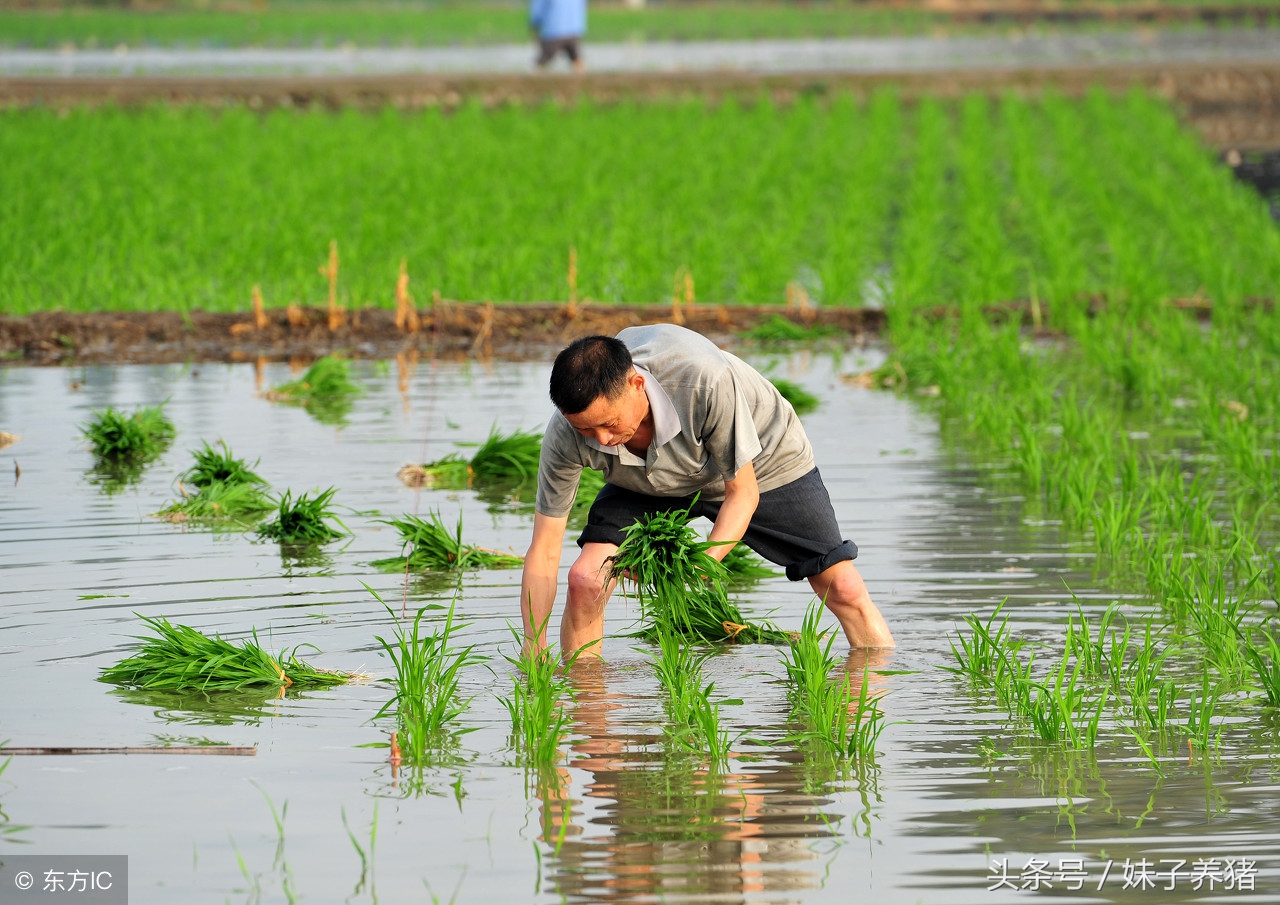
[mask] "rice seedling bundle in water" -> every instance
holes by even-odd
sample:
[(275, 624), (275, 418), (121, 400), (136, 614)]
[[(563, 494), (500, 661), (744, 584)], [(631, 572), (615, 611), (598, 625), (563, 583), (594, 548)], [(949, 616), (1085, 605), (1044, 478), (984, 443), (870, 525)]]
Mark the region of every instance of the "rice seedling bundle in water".
[(89, 422), (81, 427), (81, 433), (89, 440), (95, 457), (108, 463), (124, 463), (145, 461), (154, 458), (168, 448), (176, 434), (175, 425), (164, 415), (162, 406), (141, 407), (129, 414), (110, 407), (95, 414)]
[(541, 434), (517, 430), (507, 435), (494, 429), (469, 460), (455, 452), (432, 462), (410, 467), (413, 473), (402, 477), (411, 477), (414, 481), (446, 489), (459, 489), (471, 486), (473, 482), (495, 481), (521, 483), (532, 481), (536, 477), (541, 448)]
[(216, 636), (210, 637), (191, 627), (173, 624), (163, 617), (144, 617), (143, 621), (154, 631), (154, 636), (137, 636), (140, 643), (135, 654), (102, 671), (100, 680), (113, 684), (158, 691), (226, 691), (273, 688), (302, 690), (332, 687), (349, 681), (350, 675), (317, 669), (297, 657), (298, 646), (274, 656), (260, 646), (255, 630), (252, 639), (235, 644)]
[(258, 534), (286, 545), (295, 546), (321, 544), (346, 535), (350, 533), (328, 506), (336, 491), (333, 487), (311, 497), (304, 493), (294, 499), (288, 490), (279, 500), (275, 520), (258, 528)]
[(354, 397), (360, 395), (360, 387), (351, 379), (349, 362), (344, 359), (325, 356), (313, 363), (299, 379), (272, 388), (267, 395), (272, 400), (303, 406), (321, 422), (339, 424), (344, 422), (352, 407)]
[(267, 482), (259, 476), (242, 460), (235, 457), (225, 443), (220, 442), (216, 448), (206, 443), (194, 453), (195, 463), (179, 477), (179, 489), (184, 497), (159, 510), (157, 516), (176, 522), (195, 520), (224, 521), (248, 526), (277, 506), (265, 493)]
[(819, 398), (798, 384), (791, 381), (779, 378), (770, 378), (773, 384), (792, 407), (798, 415), (807, 414), (817, 409), (819, 405)]
[(517, 568), (523, 564), (523, 559), (516, 555), (465, 544), (462, 539), (463, 526), (461, 513), (453, 531), (445, 527), (438, 512), (432, 510), (426, 518), (410, 515), (383, 521), (401, 533), (402, 547), (407, 553), (399, 557), (375, 561), (373, 565), (383, 569), (400, 570), (407, 568), (417, 570), (466, 570), (488, 568), (498, 569)]
[(690, 523), (690, 509), (657, 513), (644, 517), (626, 529), (624, 541), (614, 556), (612, 564), (614, 575), (634, 580), (645, 624), (642, 633), (648, 636), (666, 634), (685, 638), (746, 643), (779, 643), (786, 640), (786, 634), (765, 623), (747, 623), (738, 609), (728, 599), (725, 585), (727, 569), (705, 551), (714, 544), (700, 540)]

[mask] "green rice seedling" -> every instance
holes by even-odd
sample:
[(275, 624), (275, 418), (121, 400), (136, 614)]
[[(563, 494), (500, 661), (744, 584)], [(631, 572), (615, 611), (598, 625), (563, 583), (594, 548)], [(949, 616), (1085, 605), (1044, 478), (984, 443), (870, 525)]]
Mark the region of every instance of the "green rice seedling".
[(858, 695), (854, 697), (849, 676), (831, 677), (838, 662), (831, 652), (836, 636), (834, 631), (820, 632), (818, 627), (823, 608), (819, 601), (808, 606), (799, 634), (791, 639), (790, 655), (784, 655), (784, 666), (787, 674), (793, 714), (804, 724), (798, 738), (815, 743), (822, 750), (846, 763), (874, 759), (876, 742), (885, 727), (883, 712), (879, 708), (879, 696), (871, 696), (869, 689), (869, 668), (864, 670)]
[[(258, 528), (258, 534), (287, 546), (305, 546), (325, 543), (351, 533), (328, 506), (336, 491), (332, 487), (311, 497), (303, 493), (295, 500), (288, 491), (278, 500), (277, 519)], [(329, 522), (335, 523), (338, 527), (331, 526)]]
[(402, 572), (406, 567), (412, 570), (463, 570), (519, 568), (524, 560), (516, 555), (465, 544), (462, 540), (463, 527), (461, 513), (452, 532), (445, 527), (438, 512), (430, 511), (426, 518), (410, 515), (382, 521), (400, 532), (402, 539), (402, 556), (375, 561), (374, 566)]
[(702, 687), (702, 666), (711, 655), (709, 651), (699, 654), (675, 635), (660, 634), (656, 637), (657, 651), (648, 653), (655, 672), (666, 694), (665, 704), (669, 720), (665, 727), (669, 734), (681, 735), (693, 724), (693, 716)]
[(242, 459), (236, 458), (224, 441), (219, 440), (216, 446), (210, 445), (207, 441), (202, 444), (202, 448), (193, 453), (194, 464), (179, 476), (179, 482), (203, 489), (215, 483), (228, 486), (251, 485), (266, 487), (268, 482), (253, 471), (258, 462), (250, 466)]
[(723, 702), (713, 701), (714, 684), (713, 682), (700, 689), (694, 698), (691, 721), (696, 728), (697, 736), (701, 741), (708, 765), (712, 772), (723, 772), (727, 770), (731, 744), (730, 731), (721, 728), (720, 709)]
[[(1269, 707), (1280, 708), (1280, 645), (1272, 632), (1264, 629), (1250, 637), (1241, 630), (1240, 637), (1242, 652), (1264, 693)], [(1255, 642), (1258, 633), (1263, 637), (1261, 643)]]
[(331, 424), (343, 424), (353, 405), (353, 399), (361, 393), (360, 387), (351, 379), (349, 362), (344, 359), (326, 356), (313, 363), (299, 379), (272, 388), (267, 394), (267, 399), (302, 406), (322, 423)]
[(843, 686), (845, 690), (842, 696), (846, 703), (841, 712), (848, 715), (851, 709), (853, 714), (840, 730), (844, 736), (841, 754), (848, 761), (866, 762), (873, 761), (876, 755), (879, 738), (887, 727), (884, 714), (879, 705), (883, 694), (871, 696), (869, 692), (869, 666), (864, 669), (857, 699), (853, 701), (847, 680)]
[(820, 403), (819, 398), (794, 382), (779, 378), (770, 378), (771, 382), (778, 390), (795, 411), (797, 415), (804, 415), (816, 410)]
[(141, 642), (135, 654), (101, 671), (100, 680), (111, 684), (158, 691), (233, 691), (261, 688), (304, 690), (329, 688), (350, 681), (351, 675), (314, 668), (297, 657), (300, 645), (275, 656), (261, 648), (254, 630), (252, 639), (233, 644), (218, 636), (210, 637), (191, 627), (173, 624), (163, 617), (142, 617), (143, 621), (153, 630), (156, 636), (134, 636)]
[(772, 643), (785, 640), (786, 635), (766, 623), (756, 624), (746, 623), (738, 609), (729, 602), (725, 588), (726, 569), (706, 552), (713, 543), (700, 541), (690, 523), (690, 509), (655, 513), (626, 528), (624, 541), (614, 556), (612, 565), (615, 576), (632, 578), (635, 582), (647, 633), (668, 634), (711, 641), (733, 641), (749, 643)]
[(975, 614), (969, 613), (963, 618), (971, 631), (969, 637), (957, 631), (957, 639), (961, 644), (959, 649), (951, 642), (952, 651), (959, 663), (959, 667), (941, 667), (982, 683), (992, 682), (1000, 665), (1019, 648), (1019, 643), (1012, 640), (1007, 615), (996, 627), (995, 622), (1007, 600), (1001, 602), (983, 623)]
[[(561, 746), (570, 724), (566, 703), (571, 695), (570, 686), (561, 669), (560, 659), (550, 647), (540, 651), (524, 650), (519, 657), (505, 656), (506, 661), (514, 667), (512, 694), (508, 697), (500, 697), (511, 718), (511, 745), (524, 759), (526, 766), (542, 769), (548, 768), (559, 759)], [(575, 652), (564, 668), (570, 668), (580, 654)], [(512, 633), (518, 645), (524, 640), (514, 628)]]
[(808, 606), (799, 634), (791, 639), (789, 655), (784, 653), (784, 665), (789, 683), (789, 695), (794, 709), (804, 712), (814, 709), (829, 693), (831, 681), (830, 676), (836, 665), (836, 659), (831, 653), (836, 637), (833, 631), (819, 632), (819, 625), (823, 608), (820, 602), (815, 601)]
[(727, 573), (726, 582), (733, 584), (741, 584), (779, 575), (777, 571), (766, 566), (764, 561), (743, 543), (739, 541), (721, 561)]
[[(457, 730), (449, 728), (465, 710), (467, 702), (459, 697), (459, 674), (464, 668), (481, 662), (483, 658), (474, 653), (474, 645), (459, 648), (453, 643), (455, 634), (466, 625), (454, 622), (454, 602), (447, 609), (438, 604), (421, 607), (406, 627), (378, 594), (366, 585), (371, 594), (385, 607), (395, 626), (395, 635), (390, 641), (380, 636), (374, 636), (393, 663), (396, 675), (387, 681), (394, 687), (395, 695), (375, 714), (374, 720), (384, 716), (394, 708), (401, 753), (405, 763), (413, 767), (430, 763), (432, 751), (449, 738), (472, 730)], [(428, 611), (445, 611), (444, 622), (435, 631), (424, 633), (423, 620)]]
[(215, 481), (187, 493), (185, 487), (181, 488), (184, 492), (183, 498), (164, 507), (156, 513), (158, 517), (176, 523), (192, 521), (223, 522), (242, 527), (248, 527), (257, 522), (260, 517), (274, 509), (276, 505), (256, 484), (226, 484)]
[(172, 442), (176, 433), (173, 423), (164, 415), (163, 406), (141, 407), (131, 413), (125, 413), (110, 407), (94, 414), (91, 420), (79, 429), (89, 441), (101, 472), (108, 474), (115, 470), (139, 469), (165, 451)]
[(1211, 685), (1207, 664), (1202, 671), (1200, 693), (1192, 692), (1187, 705), (1187, 717), (1184, 727), (1189, 743), (1204, 751), (1209, 751), (1220, 742), (1221, 726), (1215, 727), (1213, 721), (1220, 698), (1220, 687)]

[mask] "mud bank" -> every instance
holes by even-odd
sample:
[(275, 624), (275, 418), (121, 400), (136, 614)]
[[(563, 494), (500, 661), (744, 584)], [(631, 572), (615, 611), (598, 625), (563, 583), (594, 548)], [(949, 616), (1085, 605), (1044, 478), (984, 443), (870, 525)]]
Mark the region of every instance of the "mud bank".
[(432, 311), (421, 312), (419, 328), (413, 332), (397, 328), (392, 310), (366, 309), (343, 313), (342, 324), (330, 331), (328, 313), (321, 309), (267, 310), (265, 327), (258, 327), (252, 314), (152, 312), (41, 313), (23, 317), (0, 317), (0, 362), (31, 365), (309, 359), (331, 353), (384, 360), (406, 352), (451, 357), (522, 359), (542, 356), (577, 337), (596, 333), (613, 334), (627, 326), (676, 320), (723, 343), (773, 317), (783, 317), (800, 328), (824, 328), (854, 341), (879, 333), (886, 319), (882, 309), (820, 308), (801, 310), (760, 306), (696, 306), (673, 309), (671, 305), (578, 304), (574, 309), (563, 303), (527, 304), (480, 304), (443, 301)]

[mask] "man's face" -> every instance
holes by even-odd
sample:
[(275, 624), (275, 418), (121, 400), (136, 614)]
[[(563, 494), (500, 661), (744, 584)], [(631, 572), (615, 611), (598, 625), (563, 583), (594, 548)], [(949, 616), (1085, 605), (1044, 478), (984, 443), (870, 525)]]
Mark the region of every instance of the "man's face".
[(649, 412), (648, 400), (644, 390), (644, 378), (633, 371), (629, 376), (621, 394), (614, 398), (600, 396), (582, 412), (565, 415), (567, 421), (583, 436), (594, 440), (603, 446), (610, 447), (621, 445), (632, 439)]

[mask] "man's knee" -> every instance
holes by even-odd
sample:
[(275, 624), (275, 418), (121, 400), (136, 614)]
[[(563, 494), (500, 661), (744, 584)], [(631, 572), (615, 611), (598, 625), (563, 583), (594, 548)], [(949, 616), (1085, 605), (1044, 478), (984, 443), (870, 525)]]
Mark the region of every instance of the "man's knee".
[(589, 608), (602, 606), (608, 589), (613, 581), (609, 562), (598, 557), (583, 554), (570, 568), (568, 576), (568, 601), (571, 606)]
[(851, 561), (842, 561), (810, 579), (812, 588), (826, 604), (833, 607), (850, 606), (858, 607), (869, 601), (869, 596), (864, 582)]

